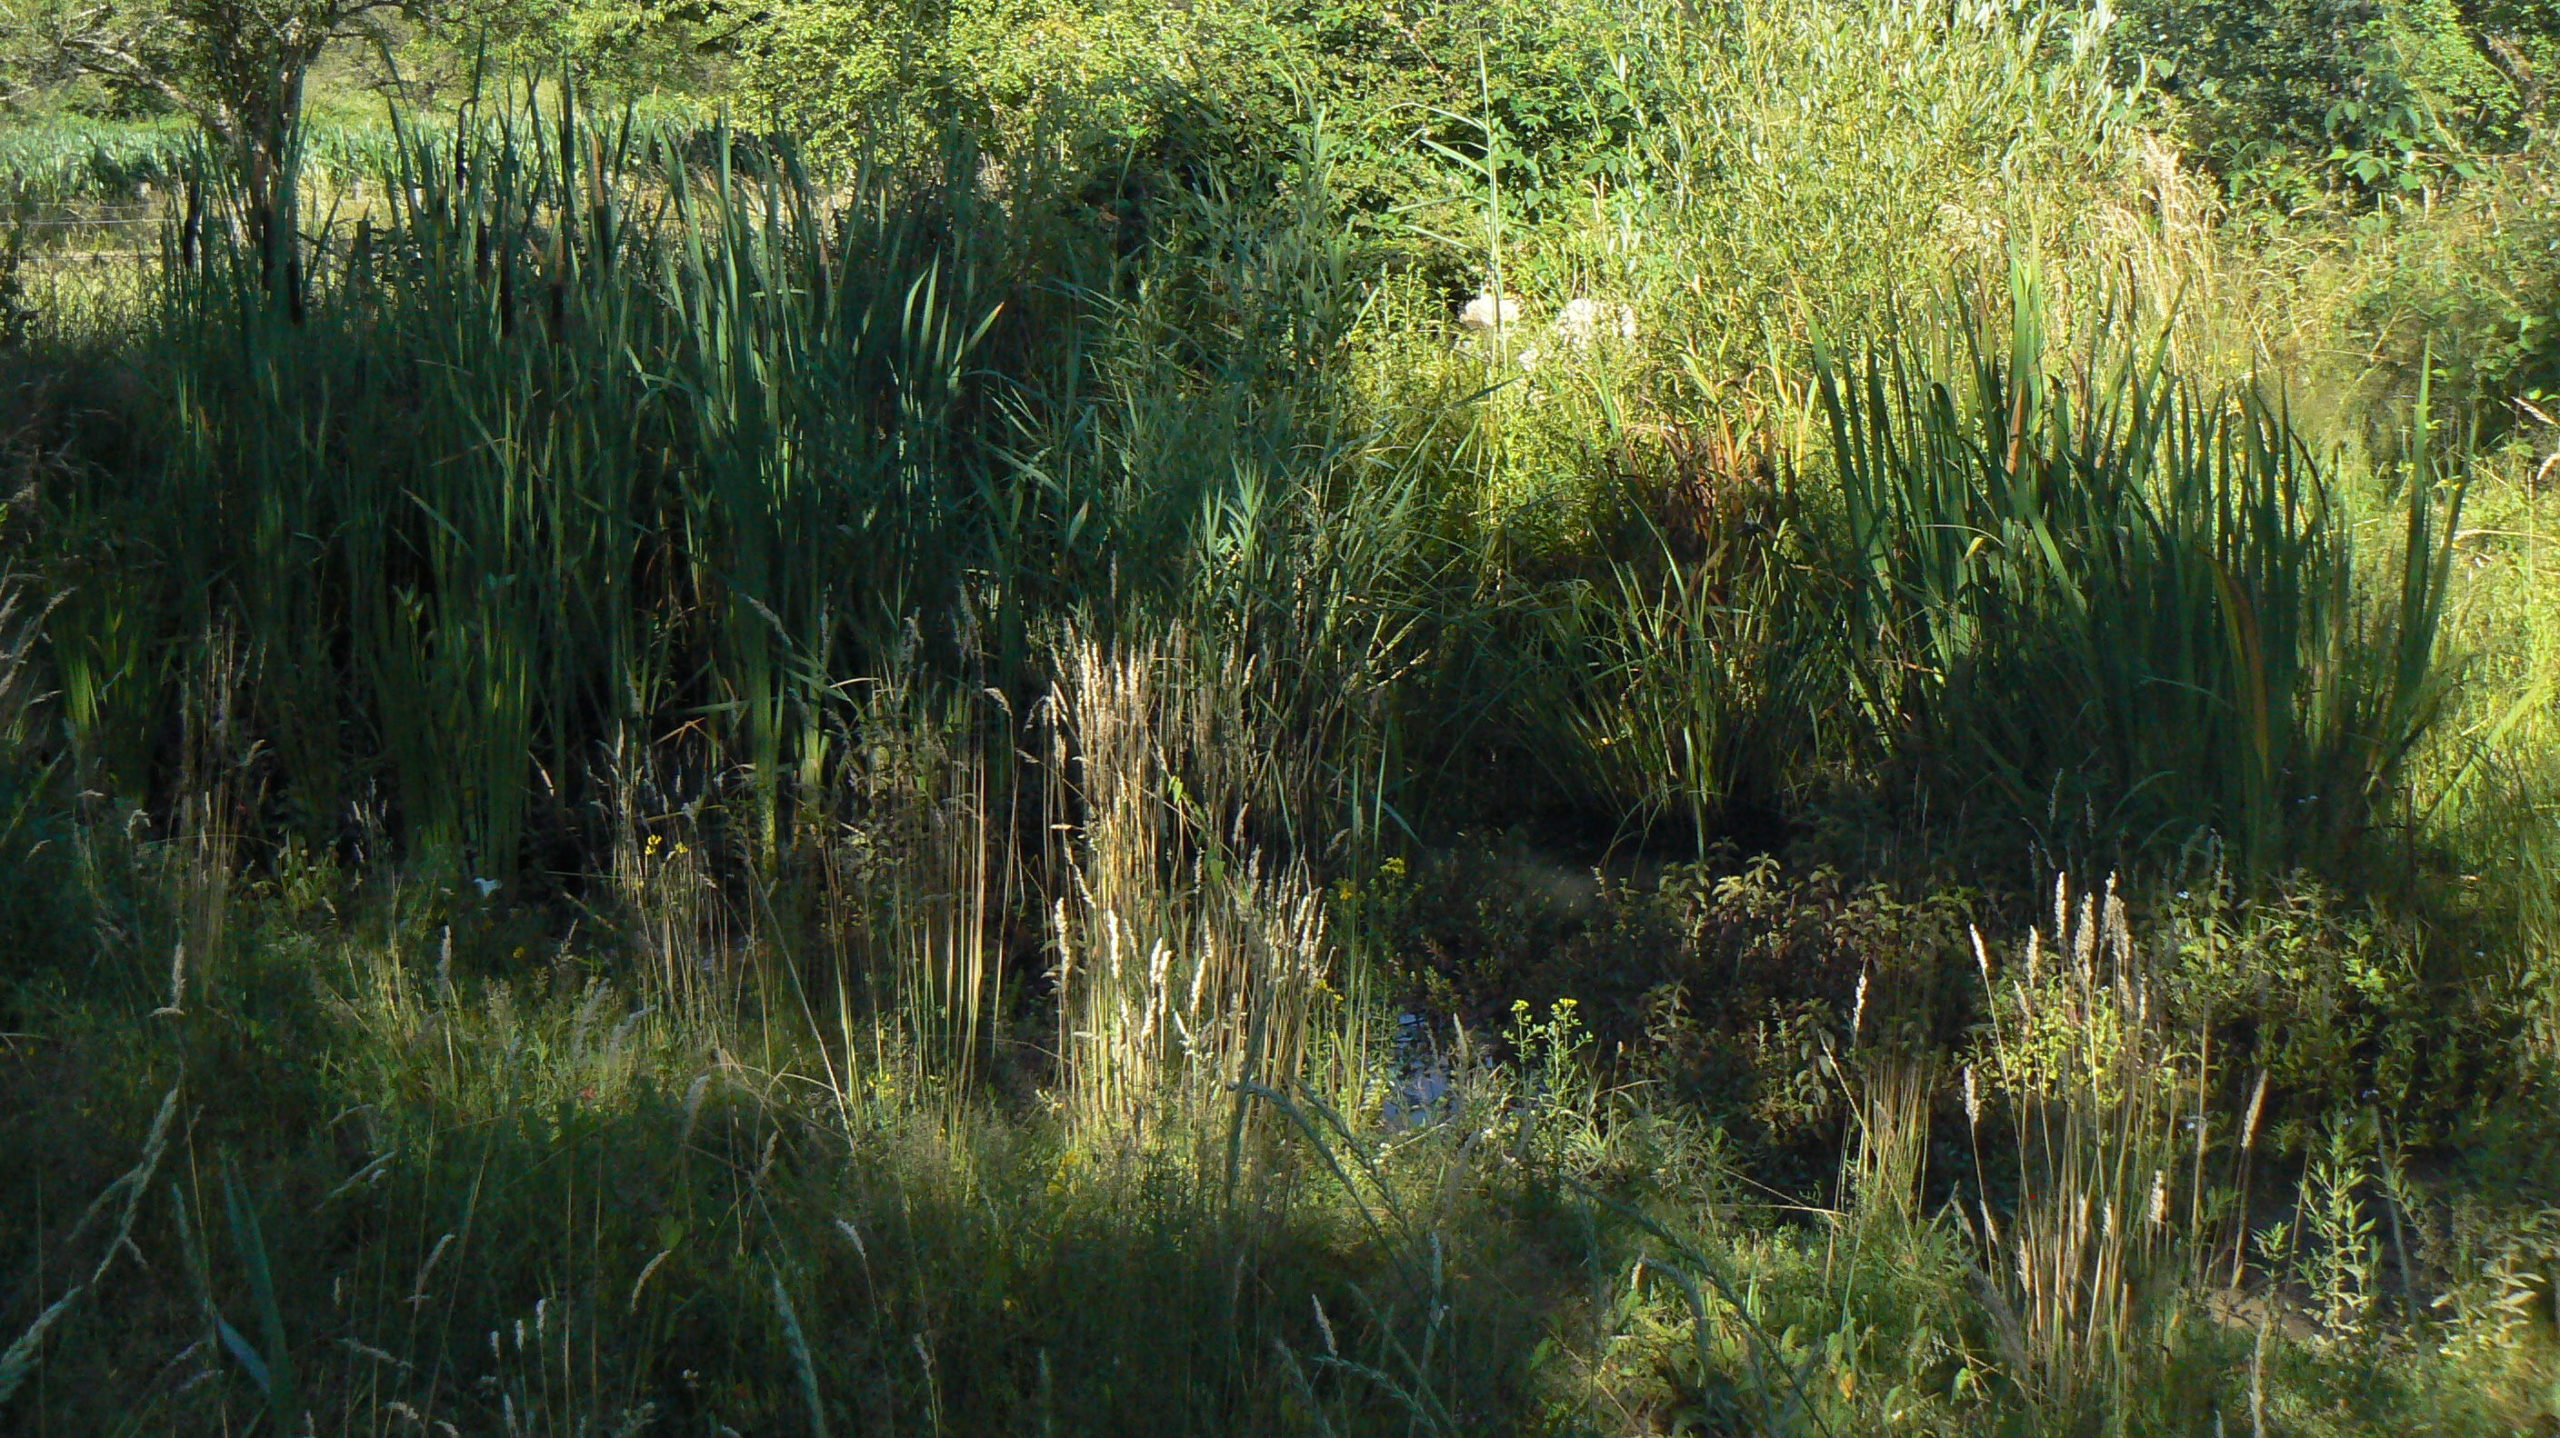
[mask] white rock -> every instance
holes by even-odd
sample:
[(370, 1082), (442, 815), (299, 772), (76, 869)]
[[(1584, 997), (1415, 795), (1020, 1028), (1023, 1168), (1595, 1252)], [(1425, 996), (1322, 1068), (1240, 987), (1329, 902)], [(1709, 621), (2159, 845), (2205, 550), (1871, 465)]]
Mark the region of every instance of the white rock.
[(1469, 330), (1481, 331), (1518, 324), (1522, 316), (1522, 306), (1517, 296), (1508, 295), (1496, 296), (1490, 293), (1479, 293), (1460, 311), (1460, 323)]
[(1636, 316), (1632, 307), (1620, 305), (1612, 316), (1599, 301), (1586, 297), (1579, 297), (1568, 302), (1559, 313), (1550, 331), (1557, 342), (1569, 348), (1582, 348), (1600, 336), (1604, 323), (1609, 323), (1620, 340), (1632, 340), (1637, 332)]

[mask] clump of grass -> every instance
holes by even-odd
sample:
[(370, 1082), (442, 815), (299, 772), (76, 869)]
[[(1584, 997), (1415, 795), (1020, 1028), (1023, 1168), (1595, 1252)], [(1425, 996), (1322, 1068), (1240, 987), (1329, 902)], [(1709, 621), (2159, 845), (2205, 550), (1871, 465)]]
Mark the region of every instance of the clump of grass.
[[(381, 180), (397, 212), (326, 237), (294, 294), (271, 290), (256, 254), (217, 247), (201, 268), (172, 275), (164, 342), (203, 361), (175, 383), (163, 481), (119, 539), (151, 578), (91, 610), (75, 594), (54, 633), (75, 740), (103, 782), (138, 797), (156, 781), (151, 719), (172, 652), (235, 625), (254, 656), (253, 722), (269, 738), (287, 804), (320, 831), (344, 823), (352, 795), (378, 776), (394, 793), (393, 835), (420, 858), (511, 880), (537, 767), (564, 783), (554, 821), (596, 794), (594, 754), (662, 733), (676, 709), (701, 709), (706, 737), (759, 778), (769, 846), (784, 770), (803, 764), (826, 700), (812, 664), (906, 608), (894, 577), (938, 528), (933, 516), (973, 482), (944, 468), (967, 348), (994, 308), (969, 294), (973, 261), (932, 252), (919, 212), (874, 211), (876, 224), (830, 230), (805, 178), (692, 169), (667, 139), (523, 121), (441, 140), (413, 132)], [(856, 597), (821, 576), (844, 572), (890, 580)], [(74, 514), (119, 500), (77, 489), (57, 497)], [(241, 341), (257, 356), (245, 367), (225, 355)], [(870, 398), (817, 399), (847, 385)]]
[(1978, 793), (2018, 817), (2104, 806), (2099, 831), (2140, 848), (2218, 831), (2252, 870), (2339, 857), (2393, 807), (2403, 764), (2441, 711), (2449, 675), (2437, 652), (2462, 485), (2420, 446), (2404, 486), (2405, 523), (2382, 571), (2391, 590), (2369, 598), (2351, 542), (2351, 514), (2279, 401), (2251, 392), (2216, 398), (2169, 374), (2156, 350), (2099, 340), (2072, 371), (2055, 371), (2036, 271), (2024, 265), (2015, 274), (2008, 336), (1993, 334), (1978, 311), (1957, 314), (1940, 348), (1887, 345), (1849, 373), (1826, 369), (1822, 385), (1845, 502), (1845, 576), (1854, 587), (1860, 698), (1889, 743), (1964, 801)]

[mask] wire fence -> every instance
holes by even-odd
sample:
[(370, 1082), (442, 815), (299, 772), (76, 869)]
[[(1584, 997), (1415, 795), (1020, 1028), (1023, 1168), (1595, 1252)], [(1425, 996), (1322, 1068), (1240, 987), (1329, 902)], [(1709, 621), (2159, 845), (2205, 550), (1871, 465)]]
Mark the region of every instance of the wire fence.
[(158, 205), (117, 207), (106, 213), (15, 215), (0, 209), (0, 245), (50, 262), (141, 257), (159, 253), (158, 235), (166, 221), (166, 212)]
[(107, 231), (154, 227), (160, 222), (160, 215), (155, 213), (144, 216), (55, 219), (0, 219), (0, 231), (38, 235), (91, 231)]

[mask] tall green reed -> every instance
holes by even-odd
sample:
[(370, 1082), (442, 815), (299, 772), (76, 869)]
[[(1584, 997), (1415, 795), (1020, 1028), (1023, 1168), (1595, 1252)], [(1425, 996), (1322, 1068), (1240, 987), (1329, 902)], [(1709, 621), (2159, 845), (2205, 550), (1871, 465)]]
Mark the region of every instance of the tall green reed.
[(1984, 310), (1959, 306), (1934, 337), (1889, 340), (1848, 370), (1825, 358), (1820, 382), (1846, 509), (1842, 569), (1853, 589), (1858, 698), (1891, 751), (1961, 797), (2020, 815), (2086, 810), (2117, 841), (2142, 845), (2215, 829), (2253, 869), (2340, 855), (2391, 807), (2402, 762), (2440, 710), (2447, 677), (2436, 650), (2460, 485), (2421, 450), (2406, 487), (2403, 529), (2379, 576), (2361, 566), (2352, 544), (2351, 513), (2279, 400), (2252, 391), (2212, 396), (2168, 371), (2161, 349), (2101, 331), (2074, 364), (2049, 354), (2044, 288), (2032, 263), (2013, 267), (2008, 334), (1996, 335)]
[(1668, 446), (1668, 476), (1638, 484), (1618, 503), (1632, 511), (1633, 553), (1610, 556), (1604, 574), (1575, 585), (1554, 618), (1560, 656), (1573, 666), (1562, 713), (1577, 777), (1634, 826), (1670, 825), (1703, 846), (1742, 809), (1778, 810), (1820, 754), (1838, 694), (1838, 643), (1830, 631), (1841, 591), (1807, 561), (1815, 530), (1769, 454), (1745, 454), (1730, 434), (1697, 441), (1676, 435)]
[(409, 853), (505, 878), (521, 860), (529, 805), (555, 825), (593, 792), (600, 754), (633, 739), (693, 753), (695, 771), (742, 765), (771, 845), (784, 775), (820, 761), (831, 659), (893, 629), (917, 591), (948, 588), (961, 555), (946, 520), (977, 485), (953, 411), (967, 392), (966, 358), (997, 307), (983, 288), (988, 225), (954, 217), (961, 181), (903, 198), (869, 191), (838, 215), (808, 175), (768, 158), (743, 166), (725, 143), (703, 167), (668, 133), (531, 108), (446, 134), (404, 129), (397, 163), (380, 176), (389, 211), (316, 236), (303, 284), (276, 303), (251, 245), (216, 226), (199, 265), (172, 264), (151, 339), (173, 358), (160, 466), (65, 496), (76, 518), (115, 516), (118, 547), (117, 582), (74, 592), (58, 646), (73, 723), (122, 786), (147, 791), (168, 655), (235, 621), (254, 658), (258, 712), (283, 802), (325, 832), (371, 784), (387, 788)]
[[(1405, 779), (1402, 691), (1425, 669), (1453, 576), (1425, 474), (1353, 420), (1333, 370), (1361, 295), (1312, 143), (1307, 184), (1275, 205), (1203, 190), (1134, 258), (1049, 217), (1039, 175), (998, 196), (962, 142), (939, 173), (812, 175), (776, 147), (595, 117), (567, 95), (433, 129), (402, 122), (375, 209), (306, 237), (302, 265), (279, 285), (249, 228), (223, 219), (173, 238), (145, 340), (170, 357), (147, 467), (81, 475), (54, 495), (49, 559), (72, 586), (50, 651), (86, 774), (146, 809), (202, 783), (204, 745), (164, 731), (196, 675), (220, 671), (236, 729), (223, 836), (388, 847), (465, 908), (553, 885), (618, 927), (666, 1009), (696, 1023), (740, 1003), (833, 1009), (834, 1083), (849, 1093), (857, 1057), (964, 1087), (997, 1058), (1006, 1005), (1053, 966), (1066, 1021), (1056, 1078), (1098, 1110), (1199, 1109), (1240, 1076), (1287, 1083), (1307, 1050), (1326, 957), (1315, 862), (1377, 841)], [(1138, 957), (1099, 988), (1067, 979), (1125, 929)], [(1103, 672), (1145, 675), (1139, 699), (1085, 703)]]

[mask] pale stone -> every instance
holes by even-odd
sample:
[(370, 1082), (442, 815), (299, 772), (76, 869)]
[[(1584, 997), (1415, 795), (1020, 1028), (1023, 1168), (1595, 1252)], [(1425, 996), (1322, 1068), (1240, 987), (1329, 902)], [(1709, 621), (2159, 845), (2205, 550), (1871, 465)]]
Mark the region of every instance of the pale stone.
[(1504, 295), (1498, 298), (1490, 293), (1480, 293), (1463, 308), (1459, 317), (1462, 325), (1471, 330), (1480, 331), (1519, 324), (1522, 316), (1521, 302), (1516, 296)]

